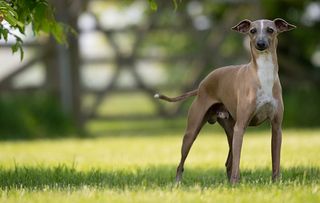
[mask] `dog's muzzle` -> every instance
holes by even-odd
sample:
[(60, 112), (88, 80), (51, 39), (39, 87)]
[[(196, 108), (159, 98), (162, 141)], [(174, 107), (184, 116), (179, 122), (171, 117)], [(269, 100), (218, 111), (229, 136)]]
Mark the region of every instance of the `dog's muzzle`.
[(266, 41), (262, 40), (258, 40), (255, 47), (257, 48), (255, 49), (259, 49), (257, 50), (262, 51), (268, 48), (268, 43)]

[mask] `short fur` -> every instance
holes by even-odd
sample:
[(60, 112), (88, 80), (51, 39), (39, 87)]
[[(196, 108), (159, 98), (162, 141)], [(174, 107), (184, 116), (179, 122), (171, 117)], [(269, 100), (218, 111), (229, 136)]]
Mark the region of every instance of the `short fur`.
[(197, 89), (174, 98), (171, 98), (164, 95), (157, 95), (158, 98), (172, 102), (179, 101), (197, 95), (189, 110), (187, 126), (183, 140), (181, 152), (181, 159), (177, 170), (176, 181), (180, 182), (182, 178), (184, 163), (192, 145), (202, 127), (206, 122), (213, 123), (217, 121), (224, 129), (228, 139), (229, 151), (225, 166), (229, 180), (233, 184), (239, 181), (240, 174), (239, 169), (240, 158), (243, 136), (245, 131), (248, 126), (256, 126), (267, 120), (271, 121), (272, 131), (272, 176), (275, 181), (280, 175), (280, 155), (282, 134), (281, 129), (284, 108), (283, 105), (281, 85), (278, 75), (278, 67), (276, 51), (277, 43), (277, 35), (282, 32), (292, 30), (294, 26), (281, 19), (272, 20), (259, 20), (252, 22), (245, 19), (231, 29), (250, 36), (251, 59), (248, 64), (222, 67), (213, 71), (202, 81)]

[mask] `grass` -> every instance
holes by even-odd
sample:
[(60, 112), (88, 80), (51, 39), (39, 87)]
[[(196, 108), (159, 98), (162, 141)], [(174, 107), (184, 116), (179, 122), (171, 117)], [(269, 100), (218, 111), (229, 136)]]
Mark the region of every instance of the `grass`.
[(73, 138), (50, 140), (16, 141), (0, 141), (0, 202), (6, 202), (138, 202), (302, 202), (320, 202), (320, 162), (319, 158), (320, 150), (320, 130), (285, 130), (283, 134), (282, 167), (282, 178), (280, 182), (272, 183), (271, 172), (270, 136), (268, 131), (249, 131), (246, 135), (244, 141), (241, 162), (241, 183), (235, 187), (230, 186), (225, 178), (224, 163), (227, 153), (227, 141), (222, 131), (217, 128), (210, 126), (203, 131), (194, 144), (186, 163), (183, 183), (177, 188), (173, 183), (176, 169), (180, 156), (181, 135), (183, 131), (170, 133), (170, 130), (151, 136), (144, 132), (140, 135), (136, 132), (131, 136), (123, 134), (116, 136), (102, 136), (89, 139), (77, 139)]

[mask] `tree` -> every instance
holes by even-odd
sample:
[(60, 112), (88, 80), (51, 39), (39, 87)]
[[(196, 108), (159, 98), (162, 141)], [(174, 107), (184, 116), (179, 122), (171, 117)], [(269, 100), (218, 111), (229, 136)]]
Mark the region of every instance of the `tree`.
[(11, 31), (15, 30), (19, 30), (20, 34), (25, 34), (26, 26), (31, 25), (34, 33), (36, 36), (42, 32), (50, 34), (55, 38), (57, 42), (65, 44), (67, 43), (66, 36), (66, 32), (72, 30), (67, 25), (60, 23), (56, 21), (54, 15), (54, 11), (52, 7), (47, 0), (0, 0), (0, 39), (8, 40), (8, 35), (12, 35), (16, 39), (15, 43), (11, 47), (13, 53), (20, 51), (21, 61), (23, 58), (23, 47), (22, 49), (23, 39)]

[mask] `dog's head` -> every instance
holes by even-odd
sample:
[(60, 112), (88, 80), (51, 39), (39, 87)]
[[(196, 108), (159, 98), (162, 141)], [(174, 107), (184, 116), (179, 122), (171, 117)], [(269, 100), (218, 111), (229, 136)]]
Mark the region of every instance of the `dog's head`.
[(276, 18), (276, 19), (272, 21), (270, 20), (257, 20), (252, 22), (248, 20), (247, 19), (243, 20), (233, 27), (232, 26), (232, 30), (248, 35), (250, 37), (250, 41), (255, 48), (259, 51), (264, 51), (268, 49), (273, 42), (275, 42), (276, 36), (280, 33), (294, 29), (297, 27), (293, 25), (280, 18)]

